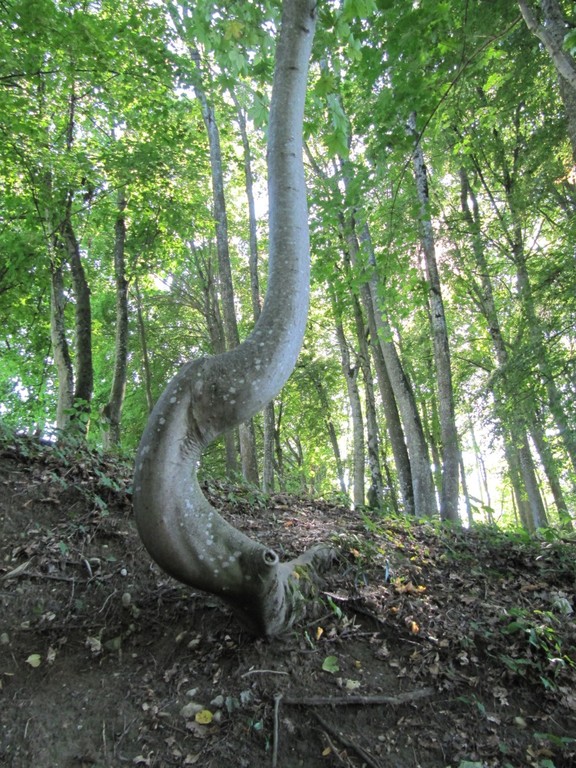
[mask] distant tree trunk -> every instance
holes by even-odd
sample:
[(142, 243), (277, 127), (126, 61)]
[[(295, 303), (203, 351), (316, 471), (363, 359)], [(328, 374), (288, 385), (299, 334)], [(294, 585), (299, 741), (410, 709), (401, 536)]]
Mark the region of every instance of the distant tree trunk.
[(275, 427), (274, 428), (274, 448), (276, 472), (279, 482), (280, 490), (285, 491), (286, 489), (285, 475), (283, 450), (282, 443), (280, 438), (283, 415), (283, 403), (280, 399), (278, 410), (278, 415)]
[(53, 247), (50, 261), (51, 287), (50, 322), (52, 349), (57, 372), (58, 386), (58, 394), (56, 420), (56, 425), (59, 432), (64, 432), (68, 425), (73, 406), (74, 388), (74, 382), (73, 367), (66, 335), (64, 282), (61, 258), (55, 241)]
[(411, 385), (406, 375), (394, 343), (389, 322), (381, 306), (378, 290), (375, 257), (368, 230), (366, 227), (362, 235), (362, 243), (368, 251), (369, 262), (373, 270), (369, 285), (377, 336), (396, 403), (400, 414), (410, 462), (410, 471), (414, 502), (414, 509), (417, 516), (430, 517), (437, 514), (436, 494), (432, 475), (430, 458), (422, 424)]
[(154, 401), (152, 391), (152, 379), (145, 324), (142, 308), (142, 299), (137, 278), (134, 282), (134, 293), (136, 300), (136, 313), (138, 333), (142, 355), (142, 362), (144, 386), (148, 413), (151, 413), (154, 405)]
[(514, 257), (517, 273), (518, 294), (522, 305), (529, 331), (533, 355), (548, 397), (548, 405), (566, 453), (572, 465), (573, 470), (576, 474), (576, 428), (565, 412), (562, 401), (562, 396), (559, 390), (549, 363), (549, 357), (539, 318), (535, 307), (531, 283), (526, 262), (526, 255), (523, 243), (521, 228), (517, 227), (515, 239)]
[(81, 259), (80, 248), (73, 229), (69, 210), (63, 226), (63, 239), (66, 246), (71, 273), (73, 289), (75, 297), (75, 328), (76, 370), (74, 395), (75, 407), (87, 414), (89, 413), (93, 390), (92, 333), (90, 291)]
[(370, 362), (370, 353), (365, 324), (361, 306), (358, 298), (354, 293), (351, 298), (352, 302), (358, 342), (359, 354), (358, 358), (364, 382), (365, 398), (367, 447), (367, 455), (370, 474), (370, 485), (367, 495), (369, 506), (375, 509), (381, 509), (383, 502), (383, 480), (380, 459), (380, 442), (378, 426), (372, 369)]
[(465, 469), (461, 452), (460, 455), (460, 470), (461, 474), (462, 490), (464, 498), (467, 518), (469, 527), (472, 527), (474, 523), (471, 504), (467, 483)]
[[(231, 349), (239, 345), (240, 341), (236, 317), (234, 292), (229, 250), (228, 223), (224, 190), (224, 181), (220, 138), (214, 108), (209, 103), (203, 91), (197, 86), (196, 93), (201, 103), (203, 116), (208, 135), (211, 167), (218, 258), (221, 299), (227, 349)], [(239, 424), (240, 450), (243, 476), (248, 482), (258, 485), (259, 480), (253, 424)], [(199, 69), (199, 60), (196, 52), (196, 62)]]
[(362, 508), (365, 503), (365, 450), (364, 429), (361, 400), (358, 384), (358, 378), (359, 368), (357, 364), (352, 364), (349, 348), (341, 321), (338, 317), (339, 312), (334, 297), (332, 301), (335, 322), (336, 336), (340, 351), (342, 371), (346, 382), (352, 422), (353, 448), (352, 474), (353, 478), (353, 493), (352, 498), (355, 509)]
[[(223, 354), (226, 350), (225, 332), (217, 294), (215, 271), (210, 252), (204, 262), (193, 241), (189, 241), (189, 246), (195, 262), (197, 272), (200, 277), (200, 286), (202, 294), (202, 303), (201, 310), (206, 322), (210, 344), (212, 354)], [(237, 474), (239, 469), (235, 435), (234, 431), (226, 431), (223, 436), (226, 461), (226, 469), (228, 477), (234, 478)]]
[[(232, 90), (232, 98), (236, 107), (243, 148), (246, 192), (249, 216), (249, 262), (251, 297), (254, 322), (258, 320), (261, 310), (261, 300), (259, 284), (258, 268), (259, 260), (256, 211), (255, 205), (253, 183), (252, 161), (245, 116), (243, 111)], [(273, 447), (274, 433), (270, 428), (274, 423), (274, 403), (270, 402), (264, 409), (263, 484), (263, 491), (268, 492), (273, 491), (274, 485)], [(257, 483), (258, 475), (258, 469), (255, 454), (253, 457), (247, 454), (244, 475), (249, 474), (252, 482)], [(246, 447), (255, 447), (255, 437), (251, 438)], [(249, 424), (249, 428), (253, 429), (253, 424)]]
[(313, 385), (317, 392), (324, 415), (327, 431), (332, 448), (336, 465), (338, 479), (340, 491), (343, 495), (347, 495), (347, 489), (345, 479), (344, 469), (335, 427), (331, 415), (332, 410), (326, 390), (319, 376), (312, 371), (308, 372)]
[(273, 493), (275, 489), (274, 456), (275, 446), (275, 415), (274, 402), (270, 402), (264, 409), (263, 422), (263, 431), (264, 437), (263, 442), (262, 489), (264, 493)]
[[(384, 464), (392, 507), (398, 513), (402, 512), (407, 515), (411, 516), (415, 514), (414, 499), (409, 458), (399, 413), (379, 342), (372, 305), (366, 305), (370, 331), (370, 347), (376, 375), (386, 426), (398, 479), (402, 504), (402, 508), (399, 507), (395, 486), (389, 468)], [(363, 303), (371, 298), (369, 294), (366, 299), (363, 295)], [(363, 286), (362, 293), (364, 294), (367, 286)]]
[(537, 451), (552, 494), (559, 518), (560, 525), (566, 530), (572, 530), (573, 526), (573, 521), (571, 516), (562, 490), (554, 456), (547, 440), (544, 430), (539, 422), (536, 419), (532, 425), (531, 436)]
[(481, 496), (480, 500), (487, 513), (488, 523), (493, 524), (494, 522), (492, 511), (492, 503), (485, 462), (481, 453), (478, 445), (472, 420), (469, 420), (469, 426), (472, 443), (478, 474), (480, 481), (480, 492)]
[[(484, 252), (481, 231), (480, 215), (476, 197), (465, 170), (461, 168), (461, 205), (464, 218), (468, 225), (472, 238), (472, 250), (480, 277), (481, 285), (481, 309), (486, 320), (500, 374), (492, 377), (492, 388), (496, 413), (502, 425), (505, 454), (510, 471), (510, 476), (520, 516), (525, 526), (530, 530), (543, 526), (546, 517), (545, 511), (535, 474), (533, 461), (525, 427), (518, 408), (506, 408), (506, 400), (513, 398), (512, 389), (513, 385), (509, 382), (508, 370), (509, 366), (508, 353), (502, 333), (494, 298), (490, 273)], [(470, 209), (469, 199), (473, 205)]]
[(430, 211), (430, 204), (427, 171), (421, 146), (416, 129), (416, 114), (412, 112), (407, 125), (416, 143), (413, 153), (414, 172), (420, 207), (421, 244), (424, 253), (429, 296), (431, 323), (437, 387), (442, 457), (442, 474), (440, 512), (442, 519), (456, 523), (460, 522), (458, 509), (460, 453), (455, 414), (450, 354), (446, 321), (439, 274), (436, 259), (435, 244)]
[[(413, 489), (409, 457), (399, 412), (379, 341), (379, 337), (371, 291), (367, 282), (360, 285), (360, 299), (367, 319), (370, 338), (370, 343), (382, 405), (400, 487), (400, 491), (405, 513), (409, 515), (415, 514)], [(353, 218), (347, 239), (347, 245), (350, 255), (352, 267), (360, 268), (359, 260), (360, 246), (356, 230), (356, 222)], [(362, 238), (364, 246), (368, 252), (368, 260), (373, 259), (373, 253), (368, 228), (365, 223)]]
[(126, 233), (125, 214), (126, 200), (123, 190), (118, 194), (118, 212), (115, 225), (114, 260), (114, 270), (116, 289), (116, 325), (115, 336), (114, 369), (109, 401), (102, 410), (102, 414), (107, 424), (107, 429), (104, 434), (104, 446), (109, 449), (120, 445), (120, 432), (121, 416), (126, 384), (128, 352), (128, 283), (126, 279), (125, 260), (125, 245)]
[[(240, 342), (235, 307), (235, 301), (229, 250), (228, 223), (224, 186), (224, 179), (220, 136), (214, 108), (207, 96), (202, 84), (202, 64), (200, 54), (194, 43), (190, 41), (186, 26), (180, 14), (187, 16), (190, 12), (190, 7), (178, 7), (173, 3), (168, 3), (168, 10), (174, 24), (187, 48), (196, 71), (194, 90), (200, 104), (208, 138), (213, 198), (213, 212), (215, 223), (219, 273), (219, 292), (221, 297), (223, 321), (226, 341), (226, 349), (230, 350), (238, 346)], [(238, 425), (243, 476), (250, 483), (259, 484), (254, 425)], [(230, 436), (225, 437), (227, 447), (231, 446)], [(228, 470), (233, 471), (229, 463)]]

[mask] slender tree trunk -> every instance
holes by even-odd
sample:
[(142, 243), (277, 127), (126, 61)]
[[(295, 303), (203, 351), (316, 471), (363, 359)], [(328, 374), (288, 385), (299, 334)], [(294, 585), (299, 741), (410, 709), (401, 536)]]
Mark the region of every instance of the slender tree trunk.
[(416, 142), (413, 157), (416, 184), (420, 205), (421, 242), (425, 258), (426, 274), (429, 292), (430, 312), (437, 386), (442, 456), (442, 474), (440, 512), (442, 519), (459, 523), (458, 505), (460, 453), (455, 414), (450, 354), (446, 321), (439, 274), (437, 266), (434, 237), (431, 220), (429, 192), (427, 173), (423, 153), (416, 129), (416, 116), (412, 112), (408, 124), (409, 129)]
[(146, 328), (142, 308), (142, 299), (137, 278), (134, 282), (134, 293), (136, 300), (136, 315), (142, 358), (143, 377), (148, 415), (152, 412), (154, 404), (152, 389), (152, 379), (146, 332)]
[(335, 427), (331, 415), (332, 410), (326, 390), (319, 376), (313, 372), (309, 372), (312, 383), (318, 394), (318, 397), (324, 413), (326, 426), (333, 452), (336, 465), (338, 479), (340, 491), (343, 495), (347, 495), (347, 490), (344, 469)]
[[(227, 349), (232, 349), (240, 344), (235, 307), (235, 300), (229, 251), (228, 222), (224, 189), (224, 180), (219, 130), (216, 120), (215, 110), (200, 87), (196, 86), (195, 90), (202, 107), (202, 113), (208, 136), (214, 207), (214, 216), (216, 224), (216, 235), (219, 270), (219, 285), (222, 303), (222, 311)], [(254, 429), (252, 424), (239, 424), (239, 430), (241, 462), (244, 479), (253, 484), (258, 485), (259, 481)], [(200, 66), (197, 51), (193, 50), (193, 57), (200, 72)]]
[(359, 352), (358, 357), (364, 383), (365, 397), (367, 448), (368, 465), (370, 473), (370, 485), (367, 496), (370, 507), (380, 509), (383, 503), (383, 481), (380, 460), (380, 444), (372, 370), (370, 362), (370, 353), (365, 324), (361, 306), (357, 296), (353, 293), (352, 298)]
[[(215, 273), (210, 252), (204, 262), (193, 241), (190, 241), (189, 246), (195, 262), (197, 272), (200, 277), (200, 285), (202, 293), (202, 311), (206, 322), (212, 354), (223, 354), (226, 350), (225, 331), (217, 293)], [(234, 431), (226, 431), (223, 436), (226, 461), (226, 471), (229, 478), (235, 478), (239, 472), (238, 455), (236, 444), (236, 436)]]
[(126, 200), (123, 190), (118, 195), (118, 213), (115, 225), (114, 260), (114, 269), (116, 288), (116, 325), (115, 338), (114, 369), (109, 401), (103, 408), (103, 416), (107, 423), (107, 429), (104, 434), (104, 444), (108, 449), (118, 446), (120, 442), (120, 432), (121, 416), (126, 384), (128, 352), (128, 283), (126, 279), (125, 260), (125, 249), (126, 231), (125, 216)]
[[(370, 338), (370, 343), (385, 420), (399, 482), (401, 495), (405, 513), (409, 515), (415, 514), (414, 499), (410, 462), (403, 429), (396, 401), (379, 340), (379, 336), (371, 290), (368, 283), (363, 283), (360, 287), (360, 299), (367, 318)], [(352, 227), (347, 242), (353, 266), (359, 267), (360, 244), (356, 232), (356, 222), (352, 220)], [(369, 259), (373, 259), (373, 253), (367, 224), (365, 225), (362, 239), (364, 246), (367, 250)]]
[[(75, 347), (76, 369), (74, 395), (74, 407), (78, 414), (83, 414), (86, 419), (89, 415), (93, 390), (92, 337), (92, 329), (90, 292), (81, 258), (80, 249), (71, 221), (71, 211), (68, 209), (63, 226), (62, 236), (67, 252), (72, 279), (72, 283), (75, 299)], [(84, 431), (85, 425), (80, 425)]]
[(568, 509), (568, 506), (565, 500), (556, 466), (556, 462), (541, 425), (536, 420), (532, 426), (531, 435), (537, 451), (553, 497), (561, 526), (566, 530), (572, 530), (573, 526), (573, 521)]
[[(507, 373), (509, 366), (508, 353), (502, 333), (495, 303), (489, 269), (485, 257), (480, 224), (480, 215), (476, 197), (470, 185), (466, 172), (461, 169), (461, 203), (463, 214), (472, 235), (472, 248), (481, 282), (481, 308), (487, 323), (500, 375), (493, 377), (492, 393), (494, 397), (496, 413), (502, 425), (506, 459), (510, 470), (510, 475), (519, 513), (523, 522), (530, 531), (544, 524), (545, 510), (537, 484), (532, 457), (524, 423), (518, 408), (506, 409), (506, 401), (514, 396), (511, 391), (512, 387)], [(469, 198), (472, 203), (472, 210), (469, 205)]]
[(546, 347), (539, 318), (535, 307), (531, 284), (526, 263), (526, 256), (522, 241), (522, 234), (519, 227), (516, 236), (515, 261), (517, 273), (518, 292), (529, 330), (534, 358), (547, 394), (549, 408), (557, 428), (563, 445), (572, 465), (573, 470), (576, 474), (576, 427), (572, 424), (573, 420), (568, 418), (563, 406), (562, 398), (549, 363), (549, 357)]
[(263, 444), (262, 487), (263, 492), (270, 494), (274, 492), (275, 488), (274, 460), (275, 440), (275, 415), (274, 402), (270, 402), (264, 409), (263, 424), (263, 431), (264, 435)]
[(464, 498), (466, 513), (468, 522), (468, 526), (471, 527), (474, 525), (471, 502), (466, 478), (465, 468), (462, 456), (460, 452), (460, 470), (461, 474), (462, 490)]
[(58, 394), (56, 420), (57, 429), (62, 433), (67, 429), (73, 405), (74, 381), (73, 368), (66, 336), (64, 284), (62, 266), (57, 246), (54, 246), (50, 264), (51, 286), (50, 322), (52, 349), (57, 372), (58, 386)]
[(476, 465), (479, 479), (480, 491), (480, 500), (487, 513), (487, 522), (493, 525), (492, 502), (485, 462), (479, 448), (476, 437), (472, 421), (470, 419), (469, 426)]
[(378, 341), (381, 349), (391, 386), (401, 419), (409, 458), (415, 512), (417, 516), (430, 517), (436, 515), (438, 511), (434, 484), (432, 476), (429, 452), (413, 392), (409, 381), (405, 373), (393, 340), (390, 326), (381, 306), (375, 269), (376, 265), (374, 253), (366, 227), (362, 236), (362, 244), (368, 249), (369, 261), (374, 271), (370, 280), (369, 285)]
[(415, 515), (414, 497), (410, 462), (403, 429), (397, 405), (380, 344), (376, 320), (369, 287), (366, 283), (361, 289), (362, 301), (367, 315), (370, 332), (370, 343), (385, 420), (399, 483), (404, 512), (408, 515)]
[(356, 509), (364, 507), (365, 502), (365, 451), (364, 430), (361, 401), (358, 383), (358, 365), (353, 365), (350, 356), (350, 352), (341, 321), (337, 317), (338, 312), (334, 298), (333, 300), (333, 308), (335, 319), (336, 336), (340, 350), (342, 371), (346, 382), (352, 422), (353, 446), (353, 460), (352, 464), (353, 486), (353, 504)]
[[(249, 261), (251, 297), (254, 322), (258, 320), (261, 310), (261, 301), (258, 270), (259, 258), (256, 211), (253, 184), (253, 177), (250, 146), (244, 113), (232, 90), (232, 97), (236, 107), (243, 149), (246, 193), (249, 216)], [(264, 409), (263, 488), (265, 492), (272, 491), (274, 486), (273, 447), (274, 433), (272, 427), (274, 423), (274, 403), (270, 402)], [(247, 456), (245, 477), (248, 472), (253, 482), (257, 482), (258, 468), (254, 457)], [(248, 443), (255, 446), (255, 438)]]
[(286, 490), (284, 462), (284, 457), (282, 443), (280, 438), (283, 413), (283, 402), (280, 400), (279, 404), (277, 421), (274, 430), (274, 446), (275, 458), (276, 474), (278, 478), (281, 492)]
[[(187, 15), (191, 10), (187, 7), (178, 7), (172, 2), (167, 6), (173, 22), (189, 52), (190, 57), (195, 66), (196, 81), (194, 87), (195, 93), (200, 103), (208, 138), (213, 198), (213, 212), (216, 228), (216, 235), (219, 271), (219, 289), (222, 305), (222, 311), (227, 351), (237, 347), (240, 342), (236, 315), (234, 291), (229, 249), (228, 222), (224, 186), (223, 165), (219, 131), (214, 108), (207, 97), (202, 82), (202, 70), (199, 50), (191, 43), (180, 13)], [(255, 484), (259, 483), (254, 429), (252, 425), (238, 425), (243, 476), (249, 482)], [(228, 452), (231, 445), (231, 437), (225, 437)], [(232, 467), (228, 462), (228, 470)]]

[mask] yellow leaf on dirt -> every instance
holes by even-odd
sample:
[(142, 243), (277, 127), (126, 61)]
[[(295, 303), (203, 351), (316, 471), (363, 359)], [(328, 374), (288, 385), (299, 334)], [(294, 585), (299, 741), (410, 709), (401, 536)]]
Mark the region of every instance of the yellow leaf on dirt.
[(319, 626), (316, 630), (316, 638), (318, 641), (324, 632), (323, 628)]
[(30, 665), (31, 667), (36, 668), (40, 666), (41, 662), (41, 658), (40, 654), (32, 654), (26, 659), (26, 663)]
[(213, 719), (213, 715), (211, 711), (207, 710), (202, 710), (197, 712), (195, 716), (195, 721), (200, 724), (205, 725), (211, 723)]
[(331, 754), (332, 751), (330, 747), (326, 747), (322, 752), (322, 756), (325, 757), (326, 757)]
[(426, 587), (422, 585), (416, 586), (410, 581), (406, 584), (398, 583), (394, 584), (395, 591), (399, 593), (417, 594), (426, 591)]
[(415, 621), (411, 621), (409, 624), (409, 628), (411, 633), (414, 634), (418, 634), (420, 630), (419, 626)]

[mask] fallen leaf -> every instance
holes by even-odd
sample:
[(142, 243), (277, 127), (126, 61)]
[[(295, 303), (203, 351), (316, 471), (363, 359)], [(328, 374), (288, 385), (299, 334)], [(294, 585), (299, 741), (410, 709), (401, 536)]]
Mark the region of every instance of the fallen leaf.
[(338, 672), (340, 668), (339, 666), (337, 657), (333, 656), (329, 656), (325, 658), (325, 659), (322, 665), (322, 670), (327, 672), (331, 674)]
[(195, 718), (196, 722), (202, 725), (206, 725), (211, 723), (213, 719), (213, 713), (209, 710), (204, 709), (196, 713)]
[(30, 665), (31, 667), (36, 668), (40, 666), (41, 662), (41, 655), (39, 654), (32, 654), (26, 659), (26, 663)]
[(426, 591), (426, 587), (422, 585), (416, 586), (410, 581), (405, 584), (399, 583), (395, 583), (394, 587), (396, 591), (401, 594), (405, 593), (410, 594), (417, 594)]

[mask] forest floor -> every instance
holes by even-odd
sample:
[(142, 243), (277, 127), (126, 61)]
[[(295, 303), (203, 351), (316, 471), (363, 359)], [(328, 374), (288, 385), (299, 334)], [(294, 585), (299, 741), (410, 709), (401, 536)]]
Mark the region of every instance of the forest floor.
[(372, 519), (322, 501), (277, 495), (265, 500), (258, 493), (221, 486), (207, 489), (214, 502), (234, 525), (288, 557), (319, 541), (337, 542), (343, 558), (323, 586), (320, 614), (304, 621), (284, 639), (268, 642), (250, 637), (215, 599), (175, 583), (153, 564), (139, 541), (131, 515), (129, 470), (113, 460), (83, 452), (69, 453), (21, 439), (0, 443), (0, 765), (12, 768), (68, 768), (122, 766), (201, 766), (205, 768), (331, 768), (337, 766), (395, 768), (476, 768), (496, 766), (563, 768), (576, 765), (576, 541), (531, 541), (485, 529), (468, 531), (394, 519)]

